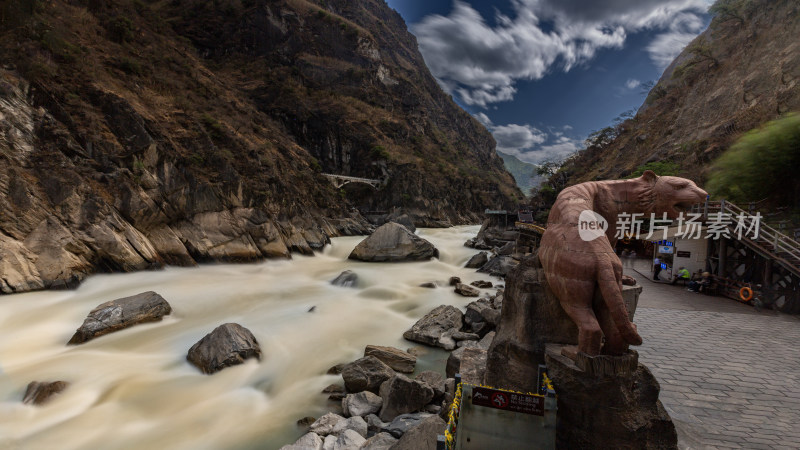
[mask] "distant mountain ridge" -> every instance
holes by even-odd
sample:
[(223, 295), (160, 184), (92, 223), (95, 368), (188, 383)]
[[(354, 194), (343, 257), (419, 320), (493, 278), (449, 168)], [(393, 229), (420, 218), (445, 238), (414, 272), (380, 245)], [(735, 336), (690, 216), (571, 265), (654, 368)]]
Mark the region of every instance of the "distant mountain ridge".
[(522, 161), (515, 156), (498, 151), (497, 152), (504, 161), (505, 168), (511, 173), (522, 192), (528, 195), (531, 189), (537, 187), (544, 178), (536, 174), (536, 165)]

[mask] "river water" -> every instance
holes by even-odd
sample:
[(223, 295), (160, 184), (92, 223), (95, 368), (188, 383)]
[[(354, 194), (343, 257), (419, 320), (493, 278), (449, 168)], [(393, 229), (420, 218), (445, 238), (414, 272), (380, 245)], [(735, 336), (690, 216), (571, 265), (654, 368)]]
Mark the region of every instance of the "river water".
[[(324, 375), (329, 367), (361, 357), (366, 344), (395, 346), (402, 349), (417, 345), (402, 339), (402, 333), (427, 312), (442, 303), (463, 307), (472, 300), (454, 294), (446, 284), (450, 276), (459, 276), (466, 282), (482, 279), (499, 281), (461, 266), (477, 251), (464, 247), (463, 242), (477, 233), (477, 226), (421, 230), (417, 233), (438, 247), (441, 259), (414, 263), (365, 263), (346, 260), (349, 253), (363, 237), (336, 237), (321, 255), (243, 265), (206, 265), (194, 268), (168, 268), (163, 271), (91, 276), (75, 291), (37, 292), (0, 297), (0, 449), (255, 449), (273, 449), (293, 441), (303, 433), (294, 422), (307, 415), (319, 417), (329, 405), (320, 391), (329, 384), (342, 382), (340, 376)], [(149, 290), (157, 291), (172, 305), (173, 313), (160, 322), (135, 326), (74, 347), (65, 345), (91, 309), (103, 302)], [(251, 330), (262, 347), (263, 358), (205, 376), (185, 360), (188, 349), (206, 334), (225, 322), (236, 322)], [(20, 403), (27, 384), (31, 381), (65, 380), (72, 385), (45, 405), (31, 406)], [(420, 358), (417, 370), (443, 369), (447, 353), (435, 350)], [(357, 273), (360, 282), (356, 288), (334, 287), (328, 282), (347, 268)], [(430, 290), (418, 285), (436, 280), (441, 287)]]

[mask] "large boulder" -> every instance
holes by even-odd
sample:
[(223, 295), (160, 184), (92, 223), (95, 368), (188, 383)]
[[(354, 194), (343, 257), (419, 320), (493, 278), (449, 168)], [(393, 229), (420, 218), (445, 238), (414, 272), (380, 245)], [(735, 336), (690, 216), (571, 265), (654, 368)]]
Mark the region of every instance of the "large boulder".
[(424, 418), (421, 422), (404, 433), (392, 450), (437, 450), (437, 439), (438, 435), (443, 434), (446, 427), (444, 420), (437, 415)]
[(136, 325), (140, 323), (159, 321), (166, 315), (171, 313), (171, 308), (165, 299), (155, 292), (149, 291), (132, 296), (109, 301), (99, 305), (92, 310), (70, 340), (67, 345), (79, 344), (109, 333)]
[(241, 364), (247, 359), (252, 358), (261, 359), (261, 348), (253, 335), (247, 328), (235, 323), (227, 323), (218, 327), (205, 336), (191, 347), (186, 359), (206, 374), (211, 374), (230, 366)]
[(383, 403), (383, 399), (374, 393), (368, 391), (365, 391), (353, 394), (348, 394), (342, 401), (342, 407), (343, 411), (346, 416), (364, 416), (372, 414), (377, 414), (380, 410)]
[(463, 325), (463, 313), (453, 306), (447, 305), (441, 305), (431, 311), (413, 325), (411, 329), (407, 330), (403, 335), (405, 339), (433, 346), (438, 346), (450, 351), (455, 348), (455, 341), (451, 336), (456, 332), (460, 330)]
[(383, 404), (380, 414), (380, 418), (385, 421), (391, 420), (397, 416), (402, 414), (414, 412), (420, 410), (432, 400), (434, 396), (434, 390), (428, 384), (416, 380), (412, 380), (401, 374), (397, 374), (383, 383), (380, 388), (380, 395), (383, 400)]
[(394, 370), (398, 372), (409, 373), (413, 373), (416, 363), (416, 357), (409, 353), (393, 347), (369, 345), (365, 349), (364, 356), (374, 356), (386, 364)]
[(429, 242), (417, 236), (402, 225), (390, 221), (377, 229), (370, 236), (358, 244), (348, 257), (352, 259), (371, 262), (423, 261), (438, 256), (438, 250)]
[(68, 387), (69, 383), (63, 381), (47, 382), (41, 382), (33, 381), (27, 385), (26, 391), (23, 397), (23, 403), (26, 404), (40, 405), (46, 402), (54, 395), (58, 394)]
[(470, 258), (466, 264), (464, 268), (470, 268), (477, 269), (485, 265), (488, 261), (488, 255), (486, 251), (481, 251)]
[(348, 392), (355, 393), (363, 391), (378, 392), (382, 383), (393, 376), (395, 373), (389, 366), (373, 356), (366, 356), (355, 361), (345, 366), (341, 373), (345, 383), (345, 387)]

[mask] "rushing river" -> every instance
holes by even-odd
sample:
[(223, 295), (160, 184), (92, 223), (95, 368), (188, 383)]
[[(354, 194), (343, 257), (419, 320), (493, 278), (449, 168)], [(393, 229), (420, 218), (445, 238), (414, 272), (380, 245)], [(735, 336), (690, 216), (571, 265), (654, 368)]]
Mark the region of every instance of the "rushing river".
[[(442, 303), (463, 308), (471, 300), (457, 295), (446, 285), (449, 276), (460, 276), (465, 282), (492, 278), (461, 267), (475, 251), (463, 246), (463, 242), (477, 233), (478, 226), (421, 230), (417, 233), (438, 247), (441, 259), (415, 263), (364, 263), (346, 260), (349, 253), (362, 237), (338, 237), (318, 256), (245, 265), (206, 265), (195, 268), (168, 268), (164, 271), (91, 276), (76, 291), (52, 291), (0, 296), (0, 449), (274, 449), (293, 441), (303, 432), (294, 423), (308, 414), (317, 417), (330, 405), (320, 391), (329, 384), (342, 382), (340, 376), (324, 375), (329, 366), (361, 357), (366, 344), (389, 345), (404, 349), (417, 345), (402, 339), (402, 333), (424, 314)], [(102, 302), (150, 290), (158, 292), (172, 305), (173, 313), (160, 322), (135, 326), (77, 346), (65, 345), (90, 310)], [(236, 322), (251, 330), (261, 345), (263, 357), (209, 376), (202, 374), (185, 360), (188, 349), (206, 334), (225, 322)], [(45, 405), (31, 406), (20, 403), (27, 384), (31, 381), (65, 380), (72, 385)], [(417, 370), (443, 369), (446, 352), (433, 350), (419, 361)], [(348, 268), (359, 276), (358, 288), (334, 287), (328, 282)], [(418, 285), (436, 280), (441, 287), (430, 290)]]

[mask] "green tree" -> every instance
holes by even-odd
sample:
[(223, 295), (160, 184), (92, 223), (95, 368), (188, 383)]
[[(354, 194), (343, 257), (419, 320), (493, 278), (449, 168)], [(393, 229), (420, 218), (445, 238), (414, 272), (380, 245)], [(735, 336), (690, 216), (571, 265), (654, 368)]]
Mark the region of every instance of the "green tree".
[(756, 201), (765, 198), (770, 198), (782, 205), (797, 205), (800, 198), (800, 179), (797, 172), (800, 167), (800, 114), (790, 114), (782, 118), (771, 122), (758, 129), (752, 130), (742, 137), (715, 161), (710, 178), (706, 186), (711, 195), (727, 198), (733, 201)]

